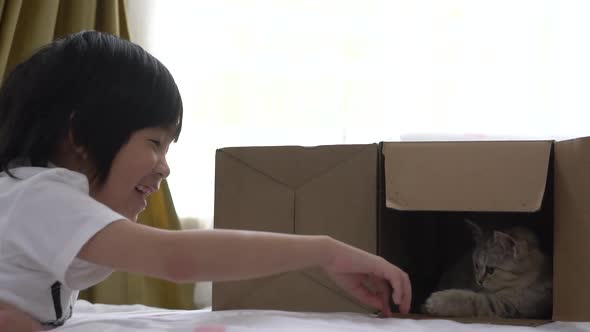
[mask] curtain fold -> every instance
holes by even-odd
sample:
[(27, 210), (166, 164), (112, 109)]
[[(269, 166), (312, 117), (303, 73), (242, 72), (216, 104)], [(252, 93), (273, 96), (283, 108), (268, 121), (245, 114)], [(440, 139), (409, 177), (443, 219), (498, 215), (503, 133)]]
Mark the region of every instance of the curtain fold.
[[(39, 48), (57, 38), (83, 30), (97, 30), (111, 33), (131, 41), (128, 25), (125, 2), (121, 0), (0, 0), (0, 79), (4, 79), (13, 67), (27, 58)], [(107, 280), (81, 293), (80, 297), (93, 302), (117, 304), (132, 304), (136, 303), (167, 308), (189, 309), (194, 308), (192, 297), (193, 284), (177, 284), (152, 278), (127, 273), (115, 272)], [(165, 229), (180, 229), (180, 224), (174, 208), (168, 184), (163, 180), (160, 190), (152, 195), (148, 200), (148, 206), (138, 219), (140, 223)]]

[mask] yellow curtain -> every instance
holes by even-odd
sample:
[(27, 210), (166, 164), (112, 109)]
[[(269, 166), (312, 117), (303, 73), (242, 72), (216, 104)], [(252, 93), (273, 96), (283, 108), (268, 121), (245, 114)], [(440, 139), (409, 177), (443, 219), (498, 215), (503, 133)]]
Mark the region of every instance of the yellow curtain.
[[(0, 78), (4, 79), (13, 67), (27, 58), (37, 49), (55, 39), (65, 35), (83, 30), (97, 30), (111, 33), (130, 40), (124, 0), (0, 0)], [(159, 307), (188, 309), (193, 308), (192, 294), (193, 284), (177, 284), (137, 275), (116, 272), (105, 281), (81, 293), (80, 297), (95, 302), (117, 304), (130, 304), (137, 303)], [(139, 222), (150, 226), (168, 229), (180, 229), (179, 221), (175, 212), (169, 188), (164, 180), (160, 190), (149, 198), (148, 207), (139, 217)]]

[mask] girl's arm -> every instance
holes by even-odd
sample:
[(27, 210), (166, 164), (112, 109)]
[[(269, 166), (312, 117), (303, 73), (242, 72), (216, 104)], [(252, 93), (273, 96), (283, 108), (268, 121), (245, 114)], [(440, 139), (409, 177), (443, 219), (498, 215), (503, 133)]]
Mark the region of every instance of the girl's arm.
[(234, 230), (212, 230), (166, 231), (126, 221), (121, 221), (110, 224), (88, 241), (79, 253), (79, 257), (90, 262), (111, 267), (118, 270), (140, 273), (175, 281), (193, 281), (204, 280), (221, 281), (253, 278), (312, 267), (319, 267), (324, 269), (336, 283), (361, 301), (382, 310), (386, 315), (390, 315), (389, 304), (390, 285), (393, 289), (394, 303), (399, 304), (402, 312), (408, 312), (411, 299), (410, 283), (406, 273), (381, 258), (325, 236), (310, 236)]
[(13, 307), (6, 304), (0, 303), (0, 331), (23, 332), (33, 332), (42, 331), (41, 325), (34, 319), (30, 316), (19, 310)]

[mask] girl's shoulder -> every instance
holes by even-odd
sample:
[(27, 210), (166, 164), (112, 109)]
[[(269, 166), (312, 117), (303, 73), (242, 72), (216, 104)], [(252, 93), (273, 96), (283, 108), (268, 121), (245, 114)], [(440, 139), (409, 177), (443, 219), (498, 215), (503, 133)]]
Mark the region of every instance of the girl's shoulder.
[(66, 186), (83, 192), (87, 194), (89, 190), (88, 178), (82, 174), (65, 168), (55, 167), (34, 167), (26, 166), (11, 169), (10, 171), (16, 178), (9, 177), (5, 172), (0, 175), (0, 188), (14, 187), (27, 188), (25, 187), (40, 188)]

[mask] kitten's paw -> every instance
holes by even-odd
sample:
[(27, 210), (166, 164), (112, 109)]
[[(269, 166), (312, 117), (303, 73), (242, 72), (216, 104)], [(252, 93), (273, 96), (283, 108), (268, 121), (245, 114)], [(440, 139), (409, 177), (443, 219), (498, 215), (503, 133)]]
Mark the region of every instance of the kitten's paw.
[(441, 295), (442, 292), (434, 292), (430, 296), (425, 302), (422, 307), (422, 313), (438, 316), (445, 316), (444, 309), (446, 305), (446, 301), (444, 295)]
[(424, 313), (436, 316), (451, 317), (463, 317), (474, 316), (473, 296), (474, 292), (463, 290), (452, 289), (448, 290), (445, 290), (433, 293), (426, 301), (421, 309)]

